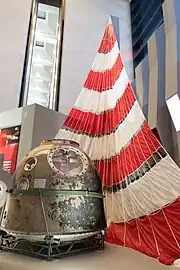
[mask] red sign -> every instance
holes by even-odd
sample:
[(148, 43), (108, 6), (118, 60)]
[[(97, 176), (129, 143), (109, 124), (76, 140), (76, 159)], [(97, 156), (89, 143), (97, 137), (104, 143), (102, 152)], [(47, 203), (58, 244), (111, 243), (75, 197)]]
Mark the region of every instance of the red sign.
[(20, 126), (14, 126), (16, 127), (12, 127), (0, 130), (0, 158), (1, 168), (3, 164), (3, 169), (7, 171), (12, 175), (14, 172), (16, 168), (17, 159), (19, 142), (20, 134)]

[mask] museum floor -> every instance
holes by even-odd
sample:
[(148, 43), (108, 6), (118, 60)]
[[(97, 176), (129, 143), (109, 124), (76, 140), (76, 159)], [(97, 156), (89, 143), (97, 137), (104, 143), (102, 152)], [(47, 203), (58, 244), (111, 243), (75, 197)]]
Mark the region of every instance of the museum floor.
[(47, 262), (36, 259), (18, 255), (7, 253), (0, 253), (0, 270), (50, 270), (48, 269), (54, 270), (58, 269), (67, 270), (102, 270), (106, 269), (119, 270), (129, 269), (138, 270), (160, 270), (167, 269), (168, 266), (164, 266), (157, 261), (132, 250), (125, 248), (117, 246), (110, 245), (106, 245), (105, 251), (97, 251), (86, 254), (72, 256), (64, 259)]

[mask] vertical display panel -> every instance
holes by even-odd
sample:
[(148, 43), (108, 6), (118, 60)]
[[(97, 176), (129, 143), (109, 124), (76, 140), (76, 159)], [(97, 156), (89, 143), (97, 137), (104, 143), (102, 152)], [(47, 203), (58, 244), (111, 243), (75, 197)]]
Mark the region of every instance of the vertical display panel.
[(16, 168), (17, 159), (20, 136), (20, 132), (21, 128), (20, 126), (14, 126), (12, 127), (11, 127), (0, 129), (0, 167), (7, 171), (8, 171), (12, 176)]
[(56, 109), (56, 99), (59, 91), (58, 78), (59, 67), (60, 39), (61, 28), (60, 25), (61, 20), (60, 11), (61, 11), (60, 7), (61, 1), (51, 0), (35, 0), (33, 8), (29, 34), (29, 43), (28, 45), (24, 71), (23, 86), (23, 101), (21, 105), (29, 105), (35, 103), (51, 109)]

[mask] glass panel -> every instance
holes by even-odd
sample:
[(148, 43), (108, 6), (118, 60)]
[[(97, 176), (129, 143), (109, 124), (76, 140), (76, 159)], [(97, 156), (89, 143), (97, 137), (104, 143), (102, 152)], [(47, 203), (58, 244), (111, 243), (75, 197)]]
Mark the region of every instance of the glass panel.
[(30, 74), (29, 85), (27, 100), (27, 105), (37, 103), (48, 108), (50, 104), (50, 99), (53, 91), (54, 81), (56, 61), (57, 47), (58, 30), (59, 16), (59, 8), (39, 3), (38, 8), (36, 25), (36, 29), (34, 37), (34, 43), (32, 61)]
[(50, 0), (43, 0), (45, 1), (38, 0), (34, 0), (34, 8), (32, 12), (32, 17), (31, 22), (29, 39), (23, 83), (23, 105), (28, 105), (36, 103), (55, 110), (55, 106), (58, 87), (57, 84), (57, 76), (59, 69), (60, 38), (60, 1)]
[(52, 158), (52, 162), (56, 169), (60, 171), (63, 174), (65, 174), (69, 176), (74, 176), (80, 173), (83, 169), (83, 163), (80, 156), (69, 150), (62, 150), (59, 152), (55, 152)]

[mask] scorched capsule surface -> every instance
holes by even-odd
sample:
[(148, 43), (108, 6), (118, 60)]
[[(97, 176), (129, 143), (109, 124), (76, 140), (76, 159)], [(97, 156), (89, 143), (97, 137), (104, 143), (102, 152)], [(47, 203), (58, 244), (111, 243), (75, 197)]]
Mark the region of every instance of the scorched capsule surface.
[(64, 236), (73, 237), (80, 237), (91, 234), (105, 228), (105, 221), (103, 205), (103, 200), (100, 180), (93, 164), (89, 158), (84, 152), (80, 150), (79, 146), (76, 142), (61, 140), (53, 140), (51, 141), (45, 141), (38, 147), (33, 150), (25, 156), (18, 166), (13, 178), (13, 182), (1, 222), (1, 229), (13, 235), (28, 238), (33, 238), (49, 235), (59, 238)]

